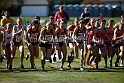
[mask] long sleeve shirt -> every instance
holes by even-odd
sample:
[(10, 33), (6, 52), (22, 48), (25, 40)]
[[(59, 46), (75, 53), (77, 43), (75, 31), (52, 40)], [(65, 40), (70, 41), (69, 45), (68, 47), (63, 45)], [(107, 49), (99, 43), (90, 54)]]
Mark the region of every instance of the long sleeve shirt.
[(58, 13), (57, 11), (54, 18), (54, 22), (55, 21), (60, 23), (61, 19), (65, 19), (66, 22), (67, 20), (68, 22), (69, 18), (68, 14), (64, 11), (62, 12), (58, 11)]

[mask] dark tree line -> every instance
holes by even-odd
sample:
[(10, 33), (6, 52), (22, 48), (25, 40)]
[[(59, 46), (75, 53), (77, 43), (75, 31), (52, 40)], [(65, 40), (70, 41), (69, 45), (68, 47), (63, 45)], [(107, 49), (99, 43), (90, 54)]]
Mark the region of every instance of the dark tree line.
[(0, 12), (2, 12), (4, 10), (9, 10), (11, 14), (11, 16), (16, 16), (20, 15), (21, 9), (21, 5), (23, 5), (24, 1), (25, 0), (0, 0)]

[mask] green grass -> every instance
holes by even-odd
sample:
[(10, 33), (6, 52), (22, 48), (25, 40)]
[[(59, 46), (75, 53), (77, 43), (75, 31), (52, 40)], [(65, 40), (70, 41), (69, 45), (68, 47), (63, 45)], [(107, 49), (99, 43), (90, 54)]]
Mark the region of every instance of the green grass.
[[(45, 67), (46, 72), (42, 72), (40, 71), (41, 65), (40, 59), (41, 57), (41, 53), (38, 58), (35, 58), (35, 64), (37, 68), (35, 69), (30, 69), (30, 63), (29, 59), (27, 60), (26, 61), (24, 57), (24, 63), (25, 69), (20, 69), (19, 65), (20, 61), (19, 55), (19, 51), (17, 49), (17, 52), (15, 58), (13, 62), (13, 67), (14, 67), (12, 71), (6, 70), (5, 68), (6, 60), (3, 61), (3, 63), (0, 63), (0, 83), (124, 83), (124, 67), (113, 67), (112, 69), (108, 68), (104, 69), (103, 67), (104, 65), (104, 61), (102, 57), (102, 61), (99, 64), (99, 68), (101, 69), (97, 70), (88, 68), (88, 66), (84, 66), (84, 70), (82, 73), (79, 69), (80, 63), (80, 56), (77, 60), (76, 58), (72, 64), (71, 63), (72, 68), (71, 70), (67, 70), (67, 62), (65, 62), (64, 66), (65, 70), (63, 71), (59, 71), (59, 67), (60, 63), (52, 63), (46, 62)], [(116, 22), (120, 20), (120, 18), (113, 18)], [(32, 20), (32, 18), (24, 18), (22, 19), (28, 20)], [(27, 50), (29, 49), (25, 48), (25, 54), (29, 51)], [(68, 52), (69, 55), (70, 50), (67, 46)], [(113, 65), (116, 57), (116, 56), (114, 56)], [(15, 19), (18, 17), (12, 17)], [(75, 18), (71, 18), (72, 21)], [(108, 60), (108, 65), (109, 63), (109, 58)], [(48, 19), (46, 18), (41, 18), (44, 19)], [(96, 66), (94, 65), (93, 65), (94, 67)], [(106, 18), (109, 19), (111, 18)]]
[[(33, 19), (33, 17), (21, 17), (23, 20), (24, 25), (26, 23), (30, 23)], [(106, 18), (105, 16), (104, 20), (105, 18), (107, 22), (109, 19), (114, 19), (115, 21), (115, 23), (119, 21), (121, 19), (118, 17), (110, 17)], [(69, 24), (73, 22), (75, 18), (76, 17), (71, 17), (68, 23)], [(40, 17), (41, 20), (45, 20), (47, 22), (49, 17)], [(15, 20), (19, 17), (12, 17), (10, 18), (14, 19), (15, 23), (17, 21)], [(44, 24), (46, 23), (42, 24), (42, 26), (46, 25)], [(93, 17), (97, 19), (99, 18), (95, 17)]]

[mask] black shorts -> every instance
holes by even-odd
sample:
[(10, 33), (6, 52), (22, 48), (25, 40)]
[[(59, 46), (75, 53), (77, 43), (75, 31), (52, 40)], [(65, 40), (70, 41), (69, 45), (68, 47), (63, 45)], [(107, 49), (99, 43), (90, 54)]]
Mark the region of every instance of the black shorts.
[(47, 43), (45, 44), (41, 42), (39, 45), (41, 47), (45, 47), (47, 49), (52, 49), (52, 44)]
[(77, 43), (79, 43), (79, 44), (83, 43), (83, 41)]
[(38, 43), (30, 43), (34, 46), (35, 45), (38, 45)]
[(11, 45), (14, 46), (18, 46), (23, 42), (12, 42)]
[(56, 44), (59, 45), (61, 47), (66, 43), (60, 42)]
[(119, 43), (121, 44), (112, 45), (113, 48), (115, 48), (119, 47), (123, 45), (123, 43)]

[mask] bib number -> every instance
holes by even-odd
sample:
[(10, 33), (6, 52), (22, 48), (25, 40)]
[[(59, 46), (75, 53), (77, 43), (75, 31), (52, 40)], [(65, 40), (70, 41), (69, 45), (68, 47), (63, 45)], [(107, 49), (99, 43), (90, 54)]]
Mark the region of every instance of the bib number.
[(45, 41), (52, 42), (52, 35), (45, 35)]
[(30, 41), (31, 42), (37, 42), (37, 34), (31, 34)]
[(16, 42), (21, 42), (22, 41), (22, 37), (17, 35), (16, 38)]
[(120, 40), (116, 40), (115, 43), (116, 44), (120, 44), (122, 41), (122, 39), (118, 39)]
[(63, 35), (61, 36), (59, 36), (58, 40), (59, 42), (63, 42), (64, 44), (65, 40), (65, 36)]

